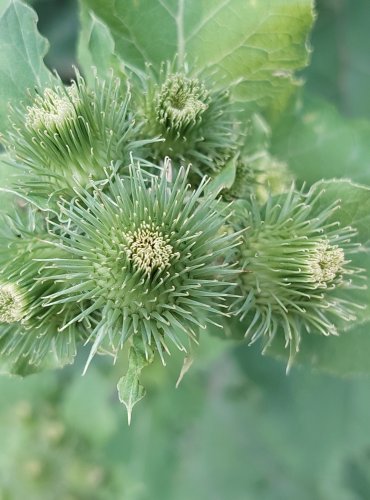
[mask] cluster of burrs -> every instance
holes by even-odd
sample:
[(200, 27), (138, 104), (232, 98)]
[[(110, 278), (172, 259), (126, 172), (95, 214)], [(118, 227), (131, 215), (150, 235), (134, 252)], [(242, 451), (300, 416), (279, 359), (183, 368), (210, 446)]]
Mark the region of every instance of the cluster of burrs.
[[(337, 334), (339, 322), (353, 320), (356, 307), (341, 292), (353, 286), (361, 270), (351, 267), (350, 254), (356, 251), (355, 230), (335, 225), (335, 206), (322, 210), (314, 187), (308, 194), (286, 186), (292, 181), (285, 165), (252, 144), (252, 121), (243, 129), (228, 91), (210, 84), (210, 80), (183, 67), (173, 72), (170, 65), (163, 65), (157, 76), (151, 68), (141, 79), (133, 75), (129, 84), (110, 74), (106, 79), (96, 78), (90, 87), (79, 74), (69, 87), (56, 80), (11, 111), (9, 133), (2, 138), (9, 163), (16, 167), (13, 190), (22, 202), (15, 212), (4, 217), (0, 252), (0, 355), (11, 372), (24, 373), (47, 366), (61, 366), (73, 360), (80, 344), (91, 345), (86, 368), (97, 353), (109, 353), (116, 359), (128, 345), (130, 349), (129, 374), (119, 382), (120, 398), (129, 410), (144, 394), (138, 380), (141, 369), (158, 354), (164, 364), (172, 344), (187, 355), (192, 343), (199, 341), (199, 333), (211, 324), (220, 326), (232, 316), (240, 318), (251, 341), (262, 338), (265, 348), (278, 336), (283, 336), (293, 360), (304, 330), (325, 335)], [(233, 162), (234, 178), (227, 186), (218, 180)]]

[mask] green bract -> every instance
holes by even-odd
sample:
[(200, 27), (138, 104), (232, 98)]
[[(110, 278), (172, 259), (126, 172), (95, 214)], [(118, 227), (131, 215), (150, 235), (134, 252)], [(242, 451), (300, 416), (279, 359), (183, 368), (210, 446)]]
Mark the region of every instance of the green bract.
[(228, 295), (229, 282), (237, 273), (228, 263), (231, 251), (237, 243), (237, 235), (228, 232), (225, 226), (228, 217), (211, 196), (203, 196), (204, 180), (196, 191), (190, 191), (186, 174), (182, 168), (172, 182), (170, 164), (166, 163), (159, 176), (145, 176), (138, 165), (131, 167), (130, 177), (127, 181), (112, 173), (104, 192), (96, 186), (94, 193), (85, 192), (72, 203), (61, 206), (62, 219), (70, 221), (67, 227), (59, 223), (56, 228), (64, 232), (57, 247), (69, 257), (65, 259), (53, 259), (50, 264), (55, 270), (51, 278), (62, 282), (65, 288), (48, 296), (48, 305), (79, 303), (83, 310), (68, 323), (87, 322), (92, 325), (90, 339), (93, 343), (89, 361), (101, 345), (107, 345), (116, 355), (130, 337), (137, 336), (142, 340), (147, 358), (151, 348), (156, 348), (164, 362), (163, 353), (168, 350), (168, 341), (185, 352), (187, 339), (197, 340), (199, 331), (220, 314), (227, 314), (225, 300)]
[(361, 306), (347, 299), (344, 292), (359, 287), (366, 288), (363, 281), (362, 269), (351, 266), (351, 256), (359, 250), (359, 245), (350, 241), (356, 234), (356, 230), (350, 227), (341, 227), (337, 222), (329, 222), (340, 205), (336, 203), (323, 209), (317, 207), (322, 193), (313, 188), (308, 194), (297, 192), (292, 188), (288, 194), (269, 198), (264, 208), (260, 208), (253, 197), (239, 208), (237, 228), (246, 227), (240, 251), (240, 262), (243, 268), (238, 282), (242, 297), (235, 300), (234, 305), (236, 313), (245, 324), (245, 335), (253, 342), (262, 337), (265, 350), (270, 345), (276, 335), (284, 334), (285, 344), (290, 350), (290, 364), (299, 348), (301, 337), (304, 331), (326, 335), (338, 335), (338, 322), (349, 322), (356, 319), (355, 312)]

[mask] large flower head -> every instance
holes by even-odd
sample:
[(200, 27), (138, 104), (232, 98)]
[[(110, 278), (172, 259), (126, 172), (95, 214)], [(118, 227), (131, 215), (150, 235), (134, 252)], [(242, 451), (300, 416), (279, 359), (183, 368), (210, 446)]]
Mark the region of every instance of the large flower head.
[(132, 117), (127, 110), (130, 97), (128, 87), (112, 74), (105, 79), (95, 78), (93, 87), (89, 88), (82, 77), (77, 72), (77, 77), (68, 88), (60, 82), (53, 87), (38, 91), (32, 98), (29, 106), (22, 105), (12, 111), (10, 118), (12, 122), (12, 129), (4, 138), (6, 147), (23, 171), (17, 180), (18, 187), (28, 196), (48, 199), (54, 195), (68, 197), (74, 196), (74, 191), (89, 184), (91, 179), (96, 181), (105, 178), (105, 170), (111, 162), (121, 161), (121, 168), (127, 167), (131, 160), (137, 153), (139, 145), (134, 138), (137, 130)]
[(186, 67), (176, 71), (171, 64), (163, 64), (158, 75), (149, 66), (146, 75), (140, 79), (140, 83), (133, 86), (133, 102), (138, 110), (138, 115), (143, 122), (142, 133), (144, 137), (161, 137), (162, 141), (153, 142), (148, 148), (150, 157), (153, 161), (158, 163), (166, 156), (172, 157), (174, 164), (191, 164), (190, 177), (196, 185), (202, 175), (210, 175), (218, 170), (233, 154), (238, 146), (239, 122), (229, 98), (229, 93), (227, 89), (216, 89), (210, 79), (201, 74), (193, 73)]
[(356, 310), (359, 306), (346, 299), (346, 290), (361, 286), (361, 270), (351, 266), (350, 255), (359, 250), (357, 245), (350, 241), (357, 232), (349, 227), (340, 228), (335, 219), (336, 204), (323, 209), (319, 203), (320, 195), (314, 188), (307, 194), (291, 189), (288, 194), (269, 198), (265, 207), (261, 210), (253, 198), (250, 204), (245, 203), (240, 210), (238, 227), (246, 227), (240, 251), (240, 262), (242, 270), (239, 280), (239, 286), (242, 298), (236, 300), (234, 306), (239, 319), (245, 322), (246, 335), (253, 342), (262, 337), (266, 349), (276, 335), (282, 334), (285, 338), (285, 343), (290, 349), (290, 363), (299, 348), (302, 332), (306, 331), (328, 335), (338, 335), (337, 324), (354, 320)]
[(43, 262), (44, 259), (62, 258), (63, 253), (43, 240), (48, 236), (45, 224), (41, 216), (30, 209), (18, 211), (13, 218), (7, 217), (6, 221), (2, 221), (0, 235), (0, 369), (5, 363), (12, 372), (25, 372), (43, 363), (48, 357), (50, 362), (59, 366), (72, 361), (75, 354), (79, 334), (73, 324), (61, 333), (60, 331), (78, 309), (78, 305), (70, 304), (66, 306), (44, 307), (44, 297), (61, 289), (61, 284), (47, 279), (50, 273)]
[(63, 304), (72, 301), (83, 304), (84, 310), (71, 321), (89, 321), (93, 326), (91, 336), (93, 343), (90, 360), (99, 347), (109, 344), (111, 350), (118, 353), (126, 340), (132, 336), (139, 337), (147, 354), (153, 347), (162, 357), (171, 341), (183, 351), (188, 339), (197, 339), (198, 331), (220, 314), (226, 314), (225, 298), (236, 272), (227, 262), (237, 238), (225, 229), (227, 217), (216, 210), (218, 203), (210, 196), (203, 196), (204, 181), (196, 191), (189, 190), (187, 177), (182, 169), (172, 182), (169, 178), (170, 168), (168, 162), (159, 177), (144, 175), (139, 167), (132, 167), (130, 179), (123, 179), (115, 175), (109, 180), (109, 189), (84, 194), (74, 203), (61, 208), (63, 216), (71, 222), (59, 244), (62, 250), (70, 254), (70, 258), (51, 261), (50, 265), (55, 267), (55, 278), (64, 282), (65, 290), (50, 295), (49, 304)]

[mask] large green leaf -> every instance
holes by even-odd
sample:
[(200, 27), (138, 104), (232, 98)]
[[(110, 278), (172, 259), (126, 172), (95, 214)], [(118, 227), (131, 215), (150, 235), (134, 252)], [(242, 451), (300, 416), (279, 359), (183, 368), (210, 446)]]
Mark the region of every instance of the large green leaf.
[(313, 21), (312, 0), (206, 0), (201, 2), (197, 0), (81, 0), (83, 6), (90, 8), (108, 25), (115, 41), (118, 54), (126, 64), (143, 69), (146, 62), (158, 67), (162, 60), (173, 60), (176, 54), (180, 65), (186, 60), (198, 68), (218, 72), (217, 80), (233, 88), (236, 99), (251, 107), (256, 105), (278, 109), (284, 105), (294, 89), (295, 84), (293, 74), (307, 64), (308, 54), (307, 37)]
[(8, 5), (0, 16), (0, 132), (4, 131), (7, 127), (8, 104), (25, 100), (27, 89), (31, 89), (36, 86), (42, 88), (50, 82), (51, 75), (45, 66), (43, 60), (48, 48), (48, 42), (37, 32), (37, 17), (34, 11), (22, 2), (17, 0), (10, 0)]
[(344, 117), (331, 105), (325, 101), (304, 96), (303, 104), (292, 113), (291, 117), (285, 117), (285, 121), (275, 130), (273, 137), (273, 152), (281, 159), (287, 162), (290, 168), (299, 179), (310, 184), (322, 179), (327, 179), (335, 177), (345, 177), (361, 183), (370, 184), (370, 122), (365, 120), (352, 120)]
[(115, 48), (115, 43), (107, 26), (90, 11), (82, 6), (80, 14), (81, 24), (81, 29), (78, 46), (78, 58), (85, 77), (89, 81), (93, 80), (94, 74), (93, 68), (96, 68), (97, 74), (106, 75), (111, 68), (118, 68), (119, 64), (118, 57), (114, 54)]

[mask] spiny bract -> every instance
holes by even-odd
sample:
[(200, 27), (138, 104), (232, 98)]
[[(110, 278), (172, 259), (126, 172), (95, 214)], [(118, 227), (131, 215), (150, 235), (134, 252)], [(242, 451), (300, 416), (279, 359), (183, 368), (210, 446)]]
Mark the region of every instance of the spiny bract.
[(204, 196), (204, 180), (196, 191), (190, 191), (183, 168), (171, 183), (171, 166), (167, 163), (159, 176), (147, 176), (137, 165), (131, 168), (130, 179), (123, 179), (113, 174), (103, 192), (97, 186), (94, 194), (86, 192), (73, 203), (61, 206), (62, 218), (71, 221), (58, 245), (70, 258), (50, 261), (50, 267), (55, 269), (53, 279), (64, 282), (65, 289), (49, 296), (49, 305), (75, 302), (83, 304), (83, 311), (74, 317), (71, 322), (88, 321), (91, 326), (91, 338), (93, 345), (89, 361), (101, 346), (108, 346), (115, 353), (119, 352), (126, 340), (133, 335), (141, 337), (147, 355), (154, 346), (164, 362), (163, 353), (168, 350), (167, 344), (170, 340), (181, 350), (185, 350), (185, 339), (197, 339), (198, 331), (220, 314), (226, 314), (225, 298), (237, 272), (227, 262), (231, 251), (237, 243), (237, 236), (229, 233), (224, 226), (229, 218), (216, 209), (219, 203), (211, 196)]
[[(290, 347), (290, 363), (299, 348), (302, 330), (317, 332), (326, 335), (337, 335), (336, 321), (354, 321), (356, 308), (362, 307), (345, 299), (343, 291), (361, 286), (361, 269), (351, 267), (349, 256), (358, 250), (358, 245), (350, 242), (357, 232), (349, 227), (340, 228), (333, 219), (338, 203), (324, 209), (317, 207), (321, 194), (312, 188), (308, 194), (297, 192), (292, 188), (289, 193), (276, 197), (270, 197), (265, 207), (261, 210), (252, 196), (251, 204), (245, 203), (239, 212), (237, 228), (246, 227), (240, 251), (240, 263), (243, 270), (238, 281), (242, 297), (234, 302), (235, 310), (241, 321), (247, 319), (246, 334), (253, 342), (262, 337), (266, 349), (277, 334), (283, 333), (286, 345)], [(359, 284), (352, 283), (355, 276)]]

